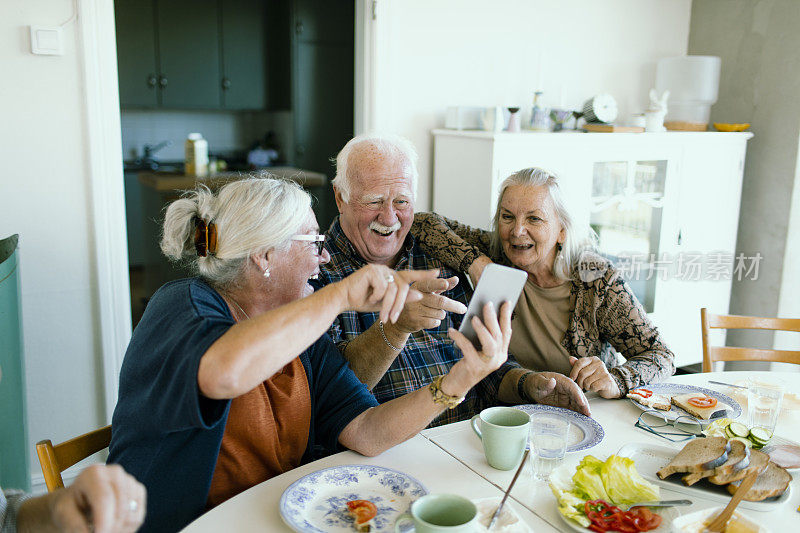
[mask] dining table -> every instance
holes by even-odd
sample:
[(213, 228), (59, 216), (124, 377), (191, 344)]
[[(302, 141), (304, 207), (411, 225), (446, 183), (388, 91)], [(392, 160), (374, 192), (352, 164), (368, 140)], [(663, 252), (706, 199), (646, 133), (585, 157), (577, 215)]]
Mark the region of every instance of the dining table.
[[(501, 471), (488, 466), (481, 443), (467, 420), (428, 429), (375, 457), (366, 457), (351, 451), (344, 451), (304, 465), (250, 488), (204, 514), (186, 527), (185, 531), (195, 533), (226, 531), (293, 531), (281, 518), (279, 502), (284, 491), (296, 481), (311, 473), (327, 468), (345, 465), (376, 465), (400, 471), (420, 481), (432, 493), (455, 493), (473, 500), (502, 497), (517, 470)], [(685, 443), (669, 441), (636, 427), (635, 423), (642, 411), (627, 399), (604, 399), (593, 393), (588, 393), (591, 416), (603, 429), (603, 439), (588, 449), (566, 453), (564, 468), (574, 467), (588, 454), (602, 460), (630, 445), (671, 447), (677, 453)], [(546, 481), (535, 480), (529, 463), (510, 493), (507, 504), (523, 523), (533, 532), (573, 531), (558, 512), (556, 500)], [(708, 383), (712, 380), (731, 384), (742, 383), (750, 377), (782, 381), (787, 392), (800, 391), (800, 372), (756, 372), (731, 371), (676, 375), (665, 382), (696, 386), (727, 394), (737, 391), (732, 387)], [(789, 497), (765, 510), (743, 510), (747, 516), (772, 532), (800, 529), (800, 476), (794, 471), (789, 490)], [(691, 499), (693, 504), (673, 511), (681, 515), (726, 504), (713, 498), (661, 486), (661, 499)], [(800, 443), (800, 410), (787, 408), (781, 411), (775, 431), (775, 436)], [(747, 407), (739, 419), (747, 423)]]

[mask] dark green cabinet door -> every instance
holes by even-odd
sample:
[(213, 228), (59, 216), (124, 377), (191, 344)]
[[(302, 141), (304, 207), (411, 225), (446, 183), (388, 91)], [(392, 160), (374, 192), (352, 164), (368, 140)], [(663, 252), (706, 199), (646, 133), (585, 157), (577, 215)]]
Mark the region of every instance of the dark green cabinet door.
[(266, 5), (263, 0), (224, 0), (220, 2), (221, 42), (223, 71), (221, 82), (223, 107), (230, 109), (263, 109), (266, 105), (267, 72), (265, 59), (266, 45), (265, 39)]
[(123, 107), (153, 108), (158, 105), (155, 23), (155, 0), (115, 0), (114, 4), (115, 12), (118, 68), (120, 103)]
[(298, 39), (304, 41), (327, 42), (340, 43), (344, 41), (354, 41), (354, 2), (350, 0), (294, 0), (294, 30)]
[(296, 166), (325, 173), (332, 178), (334, 167), (330, 161), (353, 135), (353, 89), (352, 66), (348, 75), (342, 73), (342, 65), (353, 64), (353, 47), (345, 44), (336, 45), (298, 42), (295, 47), (296, 78), (293, 107), (295, 119)]
[(213, 109), (221, 106), (218, 0), (159, 0), (157, 4), (157, 16), (161, 103), (162, 107), (173, 108)]

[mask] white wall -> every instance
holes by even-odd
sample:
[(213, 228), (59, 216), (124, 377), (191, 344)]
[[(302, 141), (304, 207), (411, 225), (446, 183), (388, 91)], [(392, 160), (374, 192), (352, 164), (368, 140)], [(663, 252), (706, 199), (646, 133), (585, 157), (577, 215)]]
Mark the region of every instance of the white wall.
[[(800, 280), (797, 275), (797, 262), (800, 257), (800, 173), (798, 169), (798, 144), (800, 140), (800, 59), (796, 51), (800, 48), (800, 35), (796, 30), (800, 22), (800, 6), (796, 0), (695, 0), (693, 5), (689, 47), (689, 53), (719, 55), (722, 59), (719, 101), (712, 107), (711, 122), (749, 122), (755, 137), (749, 142), (744, 177), (737, 249), (749, 255), (760, 252), (763, 257), (757, 280), (734, 281), (730, 309), (733, 314), (800, 317)], [(728, 334), (728, 342), (738, 346), (771, 347), (774, 335), (762, 332), (739, 331)], [(781, 347), (799, 349), (800, 340), (797, 334), (782, 337)]]
[(443, 126), (445, 108), (449, 105), (497, 105), (530, 107), (534, 90), (541, 87), (547, 105), (563, 105), (577, 109), (588, 98), (600, 92), (609, 92), (617, 99), (622, 120), (634, 113), (643, 111), (648, 103), (647, 93), (655, 83), (655, 62), (662, 57), (686, 54), (692, 0), (493, 0), (378, 0), (375, 34), (374, 115), (367, 127), (398, 133), (410, 137), (420, 152), (420, 183), (418, 209), (429, 209), (432, 147), (431, 129)]
[(0, 1), (0, 65), (5, 83), (0, 84), (0, 115), (3, 123), (0, 132), (0, 235), (20, 234), (20, 265), (29, 429), (32, 473), (41, 475), (32, 444), (45, 437), (57, 442), (99, 426), (104, 422), (102, 375), (96, 296), (98, 288), (95, 270), (90, 183), (87, 174), (87, 124), (79, 40), (79, 20), (64, 27), (64, 56), (35, 56), (30, 53), (29, 24), (58, 25), (70, 18), (74, 10), (72, 1), (58, 0)]

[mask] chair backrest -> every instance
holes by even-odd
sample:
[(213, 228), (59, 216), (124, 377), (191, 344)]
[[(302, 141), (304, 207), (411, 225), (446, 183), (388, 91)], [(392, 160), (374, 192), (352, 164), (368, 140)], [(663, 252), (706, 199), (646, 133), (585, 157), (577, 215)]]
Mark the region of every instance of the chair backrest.
[(64, 486), (62, 472), (80, 461), (109, 446), (111, 439), (111, 424), (104, 427), (74, 438), (54, 446), (49, 439), (40, 441), (36, 445), (36, 450), (49, 493)]
[(708, 372), (713, 371), (713, 363), (717, 361), (757, 361), (780, 362), (800, 364), (800, 351), (769, 349), (759, 349), (709, 345), (709, 329), (749, 329), (800, 332), (800, 319), (767, 318), (733, 315), (717, 315), (708, 312), (706, 308), (701, 308), (702, 341), (703, 345), (703, 357), (702, 372)]

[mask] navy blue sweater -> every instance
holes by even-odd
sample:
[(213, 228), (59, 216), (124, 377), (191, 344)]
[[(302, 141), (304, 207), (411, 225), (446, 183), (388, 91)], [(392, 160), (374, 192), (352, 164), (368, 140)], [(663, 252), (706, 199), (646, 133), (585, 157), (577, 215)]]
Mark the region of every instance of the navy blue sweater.
[[(170, 282), (159, 289), (149, 303), (145, 313), (134, 332), (121, 369), (118, 403), (113, 416), (109, 463), (118, 463), (145, 485), (147, 492), (147, 512), (142, 531), (177, 531), (204, 512), (209, 489), (227, 419), (230, 400), (211, 400), (199, 392), (197, 377), (200, 359), (210, 346), (235, 323), (225, 302), (218, 293), (202, 280), (193, 278)], [(378, 404), (371, 393), (355, 376), (326, 333), (300, 355), (309, 383), (312, 411), (309, 439), (303, 461), (308, 461), (338, 449), (338, 436), (345, 426), (363, 411)]]

